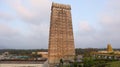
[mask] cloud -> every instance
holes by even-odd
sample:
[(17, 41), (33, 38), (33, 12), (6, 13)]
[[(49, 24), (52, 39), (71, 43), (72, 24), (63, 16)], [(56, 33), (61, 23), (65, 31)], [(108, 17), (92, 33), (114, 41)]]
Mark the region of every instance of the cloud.
[[(12, 47), (14, 47), (14, 45), (13, 45), (16, 41), (16, 37), (17, 39), (19, 35), (20, 37), (20, 30), (16, 29), (13, 28), (6, 24), (1, 24), (0, 22), (0, 43), (1, 49)], [(17, 43), (16, 42), (16, 44), (17, 44)]]
[(95, 28), (89, 25), (89, 21), (84, 21), (80, 23), (78, 32), (77, 33), (76, 35), (75, 33), (75, 37), (76, 47), (80, 47), (78, 46), (85, 48), (91, 47), (100, 48), (105, 48), (107, 44), (107, 43), (111, 43), (113, 47), (114, 48), (118, 48), (120, 47), (119, 43), (120, 45), (120, 35), (119, 37), (120, 31), (120, 18), (119, 20), (120, 16), (120, 6), (119, 2), (120, 2), (119, 0), (109, 0), (106, 4), (106, 5), (103, 9), (103, 10), (100, 14), (97, 22), (96, 23), (101, 27), (100, 31), (99, 29), (95, 29)]
[(29, 27), (31, 30), (28, 34), (24, 35), (25, 34), (21, 34), (21, 31), (13, 28), (9, 26), (6, 24), (0, 24), (0, 44), (1, 48), (8, 48), (12, 49), (10, 48), (15, 49), (34, 49), (47, 48), (48, 44), (48, 28), (46, 27), (50, 27), (45, 25), (41, 25), (35, 26), (37, 25), (32, 25)]
[(18, 31), (20, 30), (14, 29), (10, 27), (6, 24), (7, 25), (3, 24), (0, 24), (0, 35), (1, 37), (6, 36), (4, 37), (8, 36), (9, 37), (10, 36), (11, 37), (16, 35), (20, 32)]
[(113, 0), (115, 1), (112, 0), (110, 1), (105, 5), (108, 7), (104, 8), (107, 10), (105, 10), (100, 18), (100, 22), (103, 27), (104, 29), (105, 27), (105, 30), (112, 33), (112, 34), (116, 33), (120, 33), (120, 29), (119, 31), (120, 25), (119, 27), (120, 23), (120, 18), (119, 20), (120, 14), (120, 6), (119, 2), (120, 2), (119, 0)]
[(82, 32), (92, 32), (93, 29), (92, 26), (91, 27), (88, 21), (81, 21), (79, 24), (79, 31)]
[(19, 17), (24, 21), (28, 23), (37, 24), (39, 24), (43, 22), (44, 21), (48, 21), (49, 20), (48, 17), (49, 19), (50, 9), (51, 1), (47, 0), (9, 0), (11, 1), (7, 0), (6, 2), (17, 12), (18, 17)]
[[(13, 14), (17, 17), (13, 19), (13, 23), (10, 23), (8, 25), (6, 21), (4, 24), (0, 25), (0, 45), (3, 46), (3, 44), (6, 48), (21, 49), (33, 49), (48, 48), (49, 26), (50, 20), (49, 22), (51, 1), (49, 0), (4, 0), (3, 3), (7, 5), (8, 5), (6, 9), (9, 9), (16, 13), (10, 13)], [(23, 25), (21, 28), (18, 24)], [(16, 24), (19, 26), (19, 28), (16, 26)], [(20, 28), (21, 29), (20, 30), (15, 29), (18, 28), (18, 29)], [(9, 15), (9, 10), (8, 13)], [(1, 19), (3, 19), (2, 17)], [(6, 20), (5, 18), (4, 20)]]
[(0, 14), (0, 19), (3, 20), (7, 20), (8, 21), (13, 20), (14, 17), (12, 15), (1, 11)]
[[(0, 46), (2, 46), (8, 48), (18, 48), (23, 49), (38, 48), (36, 49), (43, 48), (48, 48), (49, 31), (50, 17), (50, 13), (51, 1), (49, 0), (2, 0), (2, 3), (6, 4), (7, 8), (5, 8), (14, 12), (10, 13), (9, 11), (4, 12), (0, 12), (0, 21), (1, 20), (6, 20), (11, 19), (13, 20), (12, 23), (7, 24), (7, 22), (6, 22), (3, 24), (1, 24), (1, 21), (0, 22)], [(120, 25), (120, 18), (119, 20), (120, 14), (120, 7), (119, 0), (109, 0), (103, 10), (104, 11), (99, 14), (101, 14), (98, 21), (95, 22), (102, 28), (99, 30), (92, 26), (90, 22), (86, 19), (85, 21), (80, 21), (78, 25), (78, 30), (74, 32), (75, 34), (75, 43), (76, 47), (84, 48), (91, 47), (106, 47), (105, 45), (110, 42), (111, 43), (113, 47), (118, 47), (120, 43), (119, 41), (120, 39), (119, 35), (120, 33), (120, 29), (119, 31)], [(21, 28), (16, 29), (19, 24), (21, 25)], [(15, 17), (15, 18), (13, 17), (14, 15)], [(26, 34), (23, 34), (24, 33)]]
[(79, 24), (79, 28), (76, 34), (75, 35), (75, 46), (78, 47), (85, 48), (92, 47), (90, 48), (94, 47), (92, 46), (95, 42), (96, 38), (95, 36), (96, 30), (90, 25), (88, 21), (81, 21)]
[(106, 9), (104, 13), (103, 11), (103, 15), (100, 20), (102, 20), (100, 22), (104, 30), (103, 34), (104, 33), (108, 34), (107, 36), (106, 34), (106, 39), (110, 40), (111, 43), (112, 41), (113, 46), (117, 48), (118, 48), (119, 44), (120, 44), (119, 39), (120, 41), (120, 35), (119, 37), (120, 31), (119, 27), (120, 29), (120, 18), (119, 20), (120, 14), (120, 6), (119, 2), (120, 2), (119, 0), (113, 0), (115, 1), (112, 0), (108, 2), (106, 6), (108, 6), (104, 9)]

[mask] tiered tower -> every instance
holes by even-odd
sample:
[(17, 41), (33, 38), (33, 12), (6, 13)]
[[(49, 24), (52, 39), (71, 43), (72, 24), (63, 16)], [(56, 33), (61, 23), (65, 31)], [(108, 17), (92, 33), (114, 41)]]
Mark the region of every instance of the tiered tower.
[(48, 53), (49, 52), (48, 56), (49, 58), (49, 62), (50, 64), (54, 64), (59, 63), (60, 59), (67, 60), (73, 60), (74, 58), (75, 53), (74, 42), (73, 32), (72, 23), (71, 14), (71, 10), (70, 12), (71, 8), (70, 5), (59, 4), (57, 3), (52, 3), (51, 12), (51, 16), (50, 27), (49, 42), (49, 49)]
[(107, 51), (109, 52), (113, 52), (113, 50), (111, 44), (108, 44), (107, 47)]

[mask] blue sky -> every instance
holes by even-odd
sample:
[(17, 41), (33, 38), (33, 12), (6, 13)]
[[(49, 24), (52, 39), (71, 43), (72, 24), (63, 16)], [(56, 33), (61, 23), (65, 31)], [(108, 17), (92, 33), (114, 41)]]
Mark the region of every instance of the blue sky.
[(119, 39), (120, 41), (120, 35), (119, 37), (120, 32), (119, 28), (120, 22), (119, 18), (120, 16), (120, 7), (119, 0), (74, 0), (76, 1), (70, 0), (0, 0), (0, 48), (27, 49), (31, 49), (48, 48), (49, 29), (50, 19), (50, 13), (51, 3), (54, 2), (58, 3), (67, 4), (71, 5), (72, 11), (71, 9), (72, 17), (72, 21), (74, 33), (75, 45), (76, 48), (105, 48), (109, 42), (110, 43), (111, 43), (114, 48), (118, 48), (120, 47), (119, 43), (120, 45)]

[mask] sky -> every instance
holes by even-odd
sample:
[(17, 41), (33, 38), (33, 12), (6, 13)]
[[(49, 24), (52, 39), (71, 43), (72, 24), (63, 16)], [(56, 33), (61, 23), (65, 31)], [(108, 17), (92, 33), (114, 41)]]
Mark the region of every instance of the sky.
[(107, 44), (109, 43), (111, 44), (113, 48), (120, 48), (120, 18), (120, 0), (0, 0), (0, 49), (39, 49), (43, 48), (47, 49), (48, 48), (49, 30), (50, 24), (50, 20), (51, 6), (52, 2), (53, 2), (72, 5), (71, 6), (72, 22), (73, 26), (74, 36), (75, 47), (78, 48), (106, 48)]

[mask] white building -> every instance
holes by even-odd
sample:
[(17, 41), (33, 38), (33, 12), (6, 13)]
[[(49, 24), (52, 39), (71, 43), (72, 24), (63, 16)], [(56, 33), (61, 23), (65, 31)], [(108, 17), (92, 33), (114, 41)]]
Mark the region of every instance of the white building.
[(29, 60), (25, 61), (7, 61), (3, 60), (5, 61), (0, 61), (0, 67), (48, 67), (48, 61), (29, 61), (31, 60), (27, 61)]

